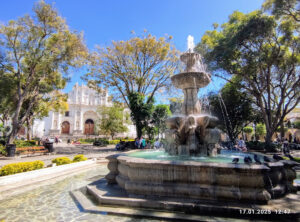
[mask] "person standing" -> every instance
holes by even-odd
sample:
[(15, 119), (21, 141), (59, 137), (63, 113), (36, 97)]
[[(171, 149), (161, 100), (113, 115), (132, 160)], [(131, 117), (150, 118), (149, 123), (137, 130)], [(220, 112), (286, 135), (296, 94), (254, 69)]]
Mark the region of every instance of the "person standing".
[(290, 153), (289, 149), (289, 145), (288, 140), (286, 137), (283, 143), (283, 153), (286, 154)]
[(157, 149), (161, 148), (160, 147), (160, 142), (158, 138), (157, 138), (154, 144), (154, 148)]
[(142, 136), (140, 142), (141, 140), (140, 144), (142, 145), (140, 145), (142, 150), (143, 149), (146, 147), (146, 141)]

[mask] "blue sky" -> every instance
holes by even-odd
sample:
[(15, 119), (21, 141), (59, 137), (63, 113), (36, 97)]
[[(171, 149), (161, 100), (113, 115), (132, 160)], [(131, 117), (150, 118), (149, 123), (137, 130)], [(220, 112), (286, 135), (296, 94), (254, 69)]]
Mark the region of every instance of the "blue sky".
[[(138, 35), (145, 29), (153, 35), (160, 37), (166, 34), (173, 36), (173, 43), (179, 51), (185, 51), (187, 47), (186, 39), (188, 35), (194, 36), (195, 43), (199, 42), (205, 31), (212, 29), (212, 24), (226, 22), (228, 17), (235, 9), (246, 13), (260, 8), (264, 0), (58, 0), (54, 1), (50, 0), (45, 1), (49, 3), (54, 3), (55, 8), (57, 8), (61, 16), (65, 17), (71, 29), (84, 32), (85, 40), (87, 45), (91, 50), (96, 45), (106, 46), (110, 44), (112, 40), (126, 40), (132, 37), (131, 31), (134, 30)], [(5, 22), (27, 14), (31, 14), (34, 0), (2, 0), (0, 10), (0, 22)], [(65, 90), (67, 93), (76, 82), (81, 82), (80, 76), (84, 74), (85, 70), (83, 69), (73, 73), (71, 82), (67, 86)], [(209, 87), (219, 88), (222, 84), (218, 81)]]

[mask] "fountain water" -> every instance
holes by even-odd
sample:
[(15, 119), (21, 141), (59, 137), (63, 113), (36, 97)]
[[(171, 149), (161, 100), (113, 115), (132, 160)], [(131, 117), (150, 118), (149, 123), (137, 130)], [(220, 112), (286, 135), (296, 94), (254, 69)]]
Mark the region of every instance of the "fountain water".
[(296, 174), (293, 168), (297, 163), (290, 161), (283, 161), (260, 164), (253, 163), (244, 165), (243, 160), (236, 164), (231, 163), (232, 158), (238, 157), (242, 160), (246, 154), (251, 157), (252, 153), (231, 153), (218, 155), (216, 145), (220, 138), (220, 132), (215, 127), (217, 123), (217, 118), (201, 112), (201, 105), (198, 99), (198, 90), (211, 82), (211, 78), (203, 64), (201, 56), (193, 51), (193, 41), (189, 36), (189, 50), (179, 57), (186, 65), (185, 71), (172, 77), (173, 84), (184, 92), (184, 101), (181, 113), (168, 119), (167, 123), (168, 129), (166, 135), (167, 144), (164, 151), (136, 151), (124, 154), (113, 155), (108, 157), (109, 162), (108, 167), (110, 172), (106, 177), (108, 184), (116, 184), (130, 195), (142, 195), (152, 197), (182, 198), (190, 200), (195, 200), (203, 199), (217, 201), (241, 201), (251, 203), (267, 203), (272, 198), (278, 198), (295, 191), (293, 184)]
[(186, 67), (183, 73), (175, 75), (171, 78), (174, 86), (184, 91), (184, 100), (182, 108), (182, 116), (171, 117), (167, 121), (168, 130), (165, 132), (167, 140), (165, 148), (168, 153), (174, 155), (188, 155), (213, 156), (217, 154), (217, 149), (215, 145), (219, 142), (220, 136), (219, 130), (215, 128), (217, 122), (217, 118), (210, 115), (201, 114), (201, 105), (198, 98), (198, 93), (199, 89), (204, 87), (211, 82), (211, 76), (206, 72), (206, 68), (202, 61), (201, 55), (197, 53), (193, 52), (193, 37), (189, 35), (188, 38), (188, 52), (184, 53), (180, 56), (181, 61), (185, 63)]

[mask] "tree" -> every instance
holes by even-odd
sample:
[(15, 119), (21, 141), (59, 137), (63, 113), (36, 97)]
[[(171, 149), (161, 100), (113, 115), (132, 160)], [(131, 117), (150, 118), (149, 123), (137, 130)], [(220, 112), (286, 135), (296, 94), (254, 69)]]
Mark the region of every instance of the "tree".
[[(19, 130), (23, 125), (32, 112), (35, 104), (46, 95), (50, 94), (52, 91), (64, 88), (67, 78), (61, 74), (67, 72), (69, 67), (78, 67), (83, 64), (84, 59), (87, 55), (87, 50), (83, 42), (81, 35), (71, 31), (66, 24), (63, 18), (59, 16), (57, 11), (43, 1), (39, 1), (33, 8), (34, 13), (34, 17), (26, 16), (22, 17), (15, 21), (13, 20), (6, 25), (1, 25), (0, 30), (0, 47), (5, 57), (0, 62), (0, 79), (7, 79), (11, 84), (13, 95), (8, 95), (13, 98), (12, 111), (12, 130), (8, 137), (8, 143), (12, 143)], [(24, 114), (20, 116), (22, 108), (24, 108)], [(26, 108), (22, 105), (26, 102), (28, 105)]]
[[(67, 110), (68, 110), (67, 95), (62, 93), (58, 91), (54, 91), (49, 95), (45, 95), (39, 100), (32, 104), (32, 110), (27, 117), (25, 121), (25, 124), (27, 128), (27, 139), (31, 141), (31, 130), (35, 119), (41, 119), (48, 116), (50, 110), (57, 112), (65, 113), (63, 112)], [(29, 106), (29, 104), (27, 100), (23, 102), (23, 105), (20, 114), (21, 119), (25, 114)]]
[(249, 126), (247, 126), (243, 128), (243, 130), (246, 134), (247, 135), (251, 135), (252, 134), (254, 130), (253, 131), (253, 127)]
[[(12, 113), (15, 107), (13, 102), (14, 96), (16, 93), (15, 88), (11, 86), (15, 85), (15, 81), (7, 76), (5, 75), (4, 74), (4, 70), (0, 68), (0, 77), (1, 75), (0, 82), (0, 119), (3, 125), (3, 126), (10, 127), (7, 125), (10, 116)], [(0, 57), (0, 64), (1, 62), (1, 55)]]
[(162, 104), (158, 104), (160, 105), (156, 105), (153, 112), (152, 116), (151, 120), (152, 119), (151, 123), (157, 128), (158, 134), (158, 138), (160, 134), (160, 132), (164, 132), (166, 130), (166, 126), (165, 122), (167, 118), (171, 115), (171, 112), (168, 105)]
[(126, 132), (129, 130), (125, 124), (127, 119), (123, 116), (127, 114), (124, 111), (124, 107), (117, 103), (113, 103), (115, 104), (111, 107), (100, 107), (98, 111), (101, 117), (99, 125), (100, 132), (106, 135), (110, 135), (112, 139), (113, 139), (116, 134)]
[(235, 141), (238, 136), (242, 131), (244, 126), (248, 124), (253, 121), (254, 117), (255, 111), (252, 106), (252, 101), (250, 96), (246, 92), (241, 90), (240, 79), (236, 76), (232, 78), (231, 82), (227, 83), (221, 90), (219, 94), (213, 94), (209, 96), (209, 102), (212, 113), (219, 119), (221, 129), (226, 131), (231, 141)]
[(282, 21), (278, 21), (272, 16), (264, 14), (260, 11), (255, 11), (248, 14), (244, 14), (240, 12), (235, 12), (229, 17), (229, 22), (222, 25), (220, 30), (208, 31), (202, 38), (201, 43), (197, 45), (197, 50), (202, 52), (210, 68), (213, 69), (214, 73), (221, 72), (223, 75), (217, 75), (229, 81), (227, 75), (238, 75), (242, 80), (241, 87), (245, 89), (249, 94), (253, 96), (256, 106), (259, 107), (260, 111), (265, 123), (267, 132), (266, 137), (266, 148), (270, 150), (272, 148), (271, 143), (272, 136), (287, 114), (296, 107), (300, 100), (300, 85), (299, 68), (300, 60), (299, 53), (300, 49), (299, 42), (300, 44), (299, 36), (295, 34), (295, 26), (290, 22)]
[[(130, 109), (136, 106), (136, 104), (130, 104), (129, 95), (138, 94), (147, 96), (146, 104), (150, 104), (155, 94), (164, 90), (169, 90), (172, 85), (170, 78), (176, 70), (178, 61), (177, 52), (170, 42), (172, 37), (162, 37), (158, 39), (154, 36), (145, 33), (145, 35), (140, 37), (134, 37), (126, 41), (112, 42), (112, 45), (105, 48), (98, 48), (97, 52), (93, 53), (90, 60), (91, 61), (90, 72), (87, 74), (85, 79), (88, 80), (89, 86), (94, 87), (95, 89), (99, 88), (99, 85), (104, 85), (111, 88), (115, 98), (118, 100), (122, 99)], [(135, 118), (135, 122), (138, 134), (140, 136), (143, 123), (137, 121), (141, 121), (145, 122), (146, 120), (139, 118)], [(133, 110), (131, 110), (132, 115), (135, 115)]]
[(247, 126), (243, 128), (244, 132), (247, 134), (252, 134), (253, 132), (253, 127), (249, 126)]
[(145, 96), (139, 93), (135, 92), (128, 94), (129, 103), (129, 107), (131, 111), (131, 118), (134, 123), (135, 122), (138, 139), (142, 136), (143, 129), (145, 129), (148, 125), (150, 121), (150, 119), (154, 110), (154, 100), (153, 96), (150, 100), (148, 99), (146, 100)]
[(154, 36), (149, 34), (141, 37), (134, 37), (127, 41), (112, 42), (112, 45), (105, 48), (99, 48), (91, 57), (90, 73), (86, 74), (86, 79), (89, 80), (89, 85), (93, 86), (104, 85), (113, 89), (112, 92), (116, 92), (115, 98), (122, 98), (129, 108), (129, 103), (128, 94), (135, 92), (148, 96), (149, 102), (157, 91), (163, 89), (168, 89), (171, 85), (170, 76), (172, 76), (177, 66), (177, 52), (174, 47), (170, 44), (171, 37), (166, 38), (162, 37), (158, 39)]
[(283, 17), (283, 19), (287, 20), (291, 19), (295, 21), (296, 22), (300, 22), (300, 1), (298, 0), (266, 0), (263, 5), (263, 9), (267, 11), (269, 11), (278, 18)]
[(299, 129), (300, 129), (300, 121), (295, 121), (293, 124), (294, 128)]
[(260, 123), (259, 122), (256, 126), (255, 132), (257, 136), (262, 136), (266, 135), (266, 126), (264, 124)]

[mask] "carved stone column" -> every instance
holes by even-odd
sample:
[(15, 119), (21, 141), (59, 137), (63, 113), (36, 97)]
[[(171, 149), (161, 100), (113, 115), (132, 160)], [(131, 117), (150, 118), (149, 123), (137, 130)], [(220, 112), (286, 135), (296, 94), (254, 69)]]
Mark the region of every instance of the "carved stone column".
[(198, 93), (198, 88), (187, 88), (183, 90), (184, 94), (184, 102), (182, 108), (182, 113), (186, 115), (199, 114), (201, 113), (201, 106), (197, 95)]

